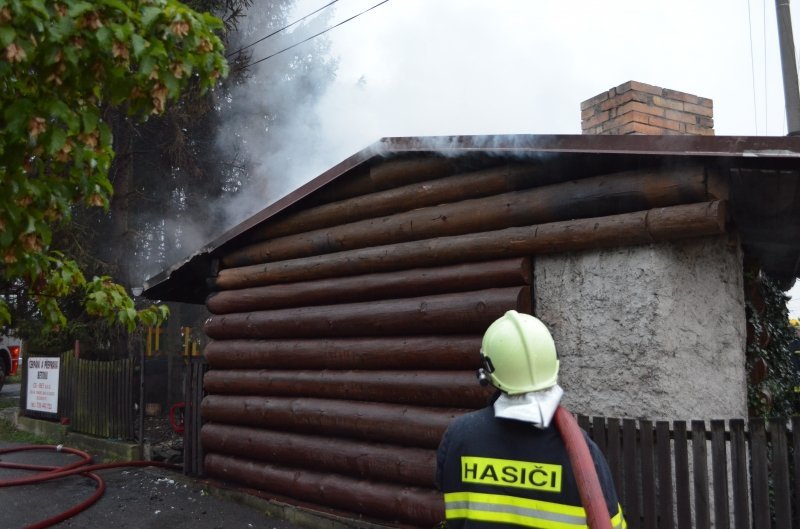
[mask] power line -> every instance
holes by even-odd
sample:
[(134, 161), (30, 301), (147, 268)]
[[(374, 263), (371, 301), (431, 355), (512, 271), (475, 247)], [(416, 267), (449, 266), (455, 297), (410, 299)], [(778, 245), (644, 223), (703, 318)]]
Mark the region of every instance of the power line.
[(243, 51), (283, 31), (312, 16), (329, 7), (340, 0), (333, 0), (327, 4), (291, 23), (249, 44), (225, 55), (226, 58), (230, 57)]
[(334, 29), (388, 2), (390, 0), (382, 0), (382, 1), (336, 24), (322, 31), (308, 37), (298, 42), (265, 57), (236, 69), (234, 73), (267, 60), (298, 46)]
[(762, 16), (763, 26), (762, 34), (763, 36), (764, 60), (764, 113), (765, 117), (764, 134), (769, 136), (769, 100), (770, 96), (768, 92), (768, 74), (767, 70), (768, 64), (767, 41), (767, 10), (766, 6), (767, 0), (763, 0)]
[(758, 135), (758, 113), (756, 93), (756, 83), (754, 62), (753, 41), (752, 30), (751, 7), (750, 0), (747, 0), (748, 18), (748, 22), (750, 43), (751, 73), (753, 93), (754, 116), (755, 134)]

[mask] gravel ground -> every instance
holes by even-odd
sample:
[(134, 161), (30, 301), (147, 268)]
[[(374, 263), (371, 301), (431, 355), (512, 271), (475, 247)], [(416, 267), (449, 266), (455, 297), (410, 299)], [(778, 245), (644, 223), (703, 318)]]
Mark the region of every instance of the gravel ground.
[[(107, 486), (105, 493), (98, 502), (84, 511), (53, 527), (131, 529), (148, 528), (193, 529), (255, 528), (294, 529), (298, 527), (283, 520), (271, 518), (258, 509), (209, 494), (202, 483), (166, 469), (132, 467), (99, 471)], [(95, 482), (87, 478), (75, 476), (54, 481), (31, 485), (0, 488), (0, 505), (4, 506), (0, 524), (5, 529), (22, 528), (60, 513), (88, 498), (95, 489)], [(47, 452), (19, 452), (0, 455), (0, 460), (45, 465), (64, 465), (75, 460), (75, 456), (63, 453)], [(0, 469), (0, 480), (28, 474), (27, 471)], [(0, 448), (14, 445), (0, 441)]]
[[(212, 529), (245, 528), (297, 529), (299, 527), (281, 519), (271, 517), (263, 510), (210, 494), (204, 483), (168, 469), (127, 467), (98, 471), (106, 484), (106, 492), (97, 502), (86, 510), (54, 526), (58, 528), (127, 529)], [(5, 529), (21, 529), (61, 513), (89, 498), (97, 488), (94, 480), (80, 476), (73, 476), (57, 480), (30, 485), (0, 488), (0, 528)], [(147, 417), (145, 423), (145, 437), (151, 445), (154, 459), (179, 461), (182, 439), (172, 430), (166, 417)], [(0, 455), (0, 462), (8, 462), (55, 466), (62, 466), (77, 460), (74, 455), (52, 451), (26, 451)], [(31, 471), (0, 468), (0, 481), (30, 475)], [(1, 396), (11, 398), (19, 394), (19, 385), (3, 388)], [(20, 446), (0, 439), (0, 448)], [(95, 463), (100, 460), (95, 454)]]

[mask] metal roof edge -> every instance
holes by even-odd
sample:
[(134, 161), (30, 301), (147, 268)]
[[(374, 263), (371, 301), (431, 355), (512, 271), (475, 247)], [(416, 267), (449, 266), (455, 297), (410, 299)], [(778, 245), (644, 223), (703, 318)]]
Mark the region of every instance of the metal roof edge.
[(673, 155), (736, 157), (757, 157), (800, 158), (800, 137), (779, 136), (735, 136), (647, 135), (489, 135), (479, 136), (390, 137), (379, 140), (385, 144), (387, 152), (395, 153), (406, 152), (438, 152), (444, 155), (477, 152), (505, 154), (532, 152), (560, 152)]

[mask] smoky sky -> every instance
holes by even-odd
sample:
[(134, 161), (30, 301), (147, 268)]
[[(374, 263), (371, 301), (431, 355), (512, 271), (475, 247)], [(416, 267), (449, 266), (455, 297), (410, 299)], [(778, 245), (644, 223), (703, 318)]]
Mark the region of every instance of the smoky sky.
[[(254, 181), (248, 190), (225, 204), (229, 228), (347, 157), (387, 136), (522, 134), (580, 134), (580, 102), (631, 79), (713, 99), (717, 135), (784, 135), (786, 131), (775, 6), (771, 0), (675, 0), (668, 2), (641, 0), (594, 1), (484, 0), (393, 0), (323, 35), (324, 45), (313, 41), (254, 66), (251, 78), (233, 93), (233, 110), (219, 133), (219, 145), (226, 149), (241, 139)], [(377, 4), (379, 0), (341, 0), (320, 15), (250, 49), (254, 61)], [(248, 14), (238, 42), (249, 43), (275, 28), (262, 18), (265, 2), (256, 1)], [(295, 83), (287, 80), (286, 64), (290, 57), (316, 55), (322, 50), (324, 61), (309, 63), (320, 70)], [(297, 0), (286, 18), (291, 22), (326, 4), (329, 0)], [(793, 23), (797, 26), (800, 14), (797, 0), (792, 5)], [(273, 110), (282, 116), (273, 123), (266, 116)]]
[[(670, 2), (631, 0), (608, 2), (577, 0), (570, 2), (519, 0), (392, 0), (326, 34), (328, 59), (336, 64), (334, 80), (321, 75), (319, 84), (268, 84), (287, 56), (281, 55), (257, 65), (251, 86), (238, 95), (247, 115), (258, 115), (259, 104), (278, 106), (293, 117), (282, 124), (280, 134), (261, 135), (257, 127), (250, 128), (247, 140), (254, 165), (272, 183), (262, 186), (270, 202), (382, 137), (470, 134), (580, 134), (580, 102), (629, 79), (713, 98), (717, 135), (784, 135), (785, 125), (774, 3), (768, 0), (677, 0)], [(376, 4), (379, 0), (341, 0), (323, 14), (251, 49), (254, 61), (318, 29), (330, 26)], [(247, 41), (268, 33), (257, 17), (265, 2), (256, 2), (248, 15)], [(327, 0), (297, 0), (287, 19), (293, 21), (326, 4)], [(313, 42), (286, 53), (315, 53)], [(282, 164), (279, 177), (267, 176), (275, 163)], [(230, 128), (222, 130), (223, 137), (233, 134)], [(281, 150), (263, 142), (281, 143)]]

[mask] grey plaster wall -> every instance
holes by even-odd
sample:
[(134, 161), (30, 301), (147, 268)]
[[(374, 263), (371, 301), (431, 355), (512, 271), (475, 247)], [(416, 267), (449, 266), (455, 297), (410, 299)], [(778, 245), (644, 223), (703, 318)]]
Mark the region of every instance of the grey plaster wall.
[(560, 382), (566, 393), (564, 403), (573, 412), (596, 415), (658, 419), (700, 419), (746, 417), (745, 345), (746, 335), (740, 248), (725, 236), (643, 246), (536, 257), (534, 261), (534, 294), (536, 314), (551, 328), (561, 359)]

